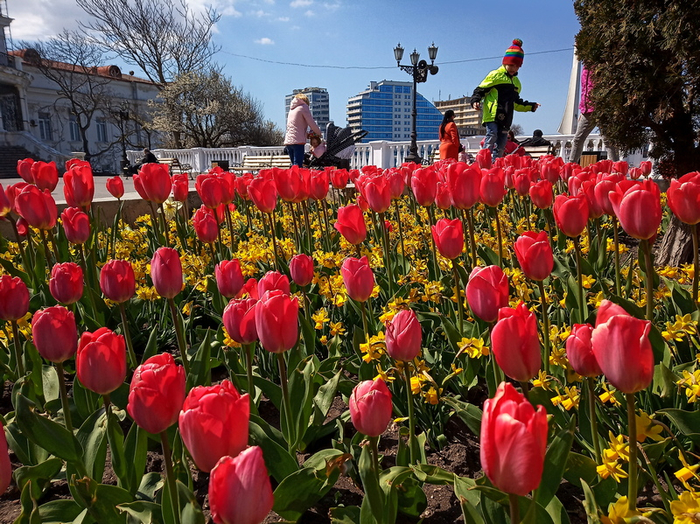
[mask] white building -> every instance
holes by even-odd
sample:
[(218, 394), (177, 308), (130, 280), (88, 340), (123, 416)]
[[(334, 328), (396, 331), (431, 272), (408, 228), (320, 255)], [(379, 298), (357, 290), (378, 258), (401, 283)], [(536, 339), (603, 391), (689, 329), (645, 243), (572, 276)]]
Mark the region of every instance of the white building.
[(325, 133), (326, 127), (330, 120), (329, 105), (329, 94), (325, 88), (315, 87), (308, 87), (301, 89), (294, 89), (292, 93), (285, 96), (285, 125), (290, 108), (291, 101), (296, 94), (303, 93), (309, 98), (309, 107), (314, 119), (323, 133)]

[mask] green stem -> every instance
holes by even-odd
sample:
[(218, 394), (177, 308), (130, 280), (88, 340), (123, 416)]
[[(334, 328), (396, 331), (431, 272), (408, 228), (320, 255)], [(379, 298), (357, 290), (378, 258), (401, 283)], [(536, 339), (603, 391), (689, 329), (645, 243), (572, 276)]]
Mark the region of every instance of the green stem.
[(455, 283), (455, 288), (457, 296), (458, 311), (459, 319), (459, 332), (461, 336), (463, 334), (464, 314), (464, 309), (463, 302), (460, 289), (461, 289), (461, 284), (458, 270), (456, 260), (452, 260), (452, 265)]
[(404, 362), (403, 366), (405, 375), (407, 396), (407, 404), (409, 424), (409, 433), (408, 444), (409, 448), (410, 464), (417, 464), (417, 449), (415, 435), (415, 418), (413, 400), (413, 396), (411, 386), (411, 373), (409, 365), (409, 362)]
[(25, 372), (23, 363), (22, 358), (22, 354), (20, 346), (18, 325), (16, 320), (12, 320), (11, 322), (13, 334), (13, 345), (15, 353), (16, 362), (17, 378), (18, 379), (23, 376)]
[(291, 403), (288, 388), (288, 381), (286, 364), (283, 353), (277, 353), (277, 357), (280, 376), (284, 407), (285, 416), (288, 432), (288, 445), (290, 453), (295, 451), (296, 441), (295, 432), (292, 421)]
[(253, 378), (253, 365), (254, 343), (250, 344), (243, 345), (243, 350), (245, 354), (247, 375), (248, 391), (250, 403), (251, 412), (253, 412), (255, 407), (255, 402), (254, 398), (255, 394), (255, 388)]
[(228, 229), (230, 234), (230, 244), (231, 254), (236, 253), (236, 247), (234, 243), (235, 235), (231, 214), (228, 204), (226, 204), (225, 207), (226, 214), (225, 216), (227, 224)]
[(439, 278), (440, 272), (439, 266), (437, 260), (437, 251), (436, 247), (432, 233), (432, 228), (435, 224), (435, 219), (432, 205), (427, 207), (430, 225), (430, 229), (429, 234), (431, 244), (433, 263), (433, 267), (434, 271), (433, 275), (436, 280)]
[(613, 216), (614, 249), (615, 282), (616, 295), (621, 297), (621, 282), (620, 259), (619, 240), (618, 223), (617, 218)]
[(652, 256), (652, 246), (649, 240), (642, 240), (644, 249), (646, 276), (646, 312), (647, 320), (653, 321), (654, 301), (654, 287), (653, 282), (654, 272)]
[(52, 251), (54, 255), (56, 262), (56, 263), (60, 263), (60, 259), (58, 251), (55, 240), (55, 237), (52, 229), (48, 230), (47, 229), (49, 242), (51, 245)]
[(389, 286), (389, 295), (393, 297), (394, 291), (394, 282), (393, 269), (391, 263), (391, 259), (389, 251), (390, 247), (388, 228), (386, 226), (384, 213), (380, 213), (379, 216), (381, 222), (384, 257), (384, 263), (386, 268)]
[(372, 457), (372, 465), (377, 483), (379, 486), (379, 480), (381, 468), (379, 462), (378, 444), (379, 436), (375, 437), (369, 437), (370, 449)]
[(152, 201), (148, 201), (151, 211), (152, 223), (153, 229), (154, 227), (155, 234), (159, 242), (160, 236), (160, 228), (158, 225), (158, 219), (156, 211)]
[(637, 487), (637, 452), (635, 406), (635, 397), (633, 393), (626, 393), (628, 417), (629, 449), (628, 493), (628, 510), (632, 511), (636, 510)]
[(49, 270), (58, 260), (53, 261), (52, 259), (51, 252), (50, 252), (46, 236), (46, 232), (42, 229), (39, 229), (42, 240), (43, 245), (46, 259), (49, 264)]
[(589, 416), (591, 423), (591, 433), (593, 442), (596, 461), (597, 464), (601, 464), (601, 455), (595, 408), (596, 398), (594, 389), (595, 383), (593, 377), (586, 377), (589, 401)]
[(11, 216), (7, 215), (6, 217), (10, 223), (13, 230), (18, 247), (24, 266), (25, 271), (32, 279), (33, 272), (30, 271), (31, 265), (28, 258), (23, 245), (22, 240), (17, 229), (15, 220)]
[(172, 319), (175, 329), (178, 346), (186, 376), (189, 377), (190, 372), (190, 368), (187, 353), (186, 343), (182, 327), (180, 323), (177, 308), (173, 299), (169, 298), (167, 299), (171, 314)]
[(176, 524), (180, 524), (180, 509), (178, 492), (172, 462), (172, 454), (168, 440), (167, 431), (162, 431), (160, 435), (163, 452), (166, 471), (166, 476), (168, 487), (170, 493), (172, 510)]
[(478, 265), (476, 245), (475, 236), (475, 231), (473, 215), (473, 207), (469, 209), (467, 214), (469, 231), (471, 252), (472, 260), (472, 268)]
[(698, 302), (699, 275), (698, 260), (699, 257), (698, 252), (700, 243), (697, 224), (693, 224), (691, 227), (692, 231), (693, 247), (693, 263), (694, 273), (692, 287), (692, 294), (694, 303), (697, 308)]
[(508, 494), (510, 507), (510, 516), (511, 524), (518, 524), (520, 521), (518, 500), (518, 496), (514, 494)]
[(130, 364), (132, 368), (136, 368), (138, 364), (128, 326), (128, 319), (127, 319), (125, 307), (123, 303), (119, 303), (120, 314), (121, 318), (123, 334), (126, 342)]
[(547, 302), (543, 281), (537, 281), (538, 287), (539, 287), (541, 307), (541, 312), (543, 320), (543, 331), (544, 353), (543, 357), (545, 374), (549, 374), (550, 341), (549, 336), (549, 318), (547, 312)]
[(73, 429), (67, 392), (64, 375), (64, 368), (62, 362), (56, 363), (56, 368), (59, 384), (60, 395), (64, 416), (65, 425), (69, 432), (73, 433)]
[(161, 216), (162, 223), (165, 242), (165, 246), (170, 246), (170, 240), (168, 230), (168, 226), (166, 220), (165, 214), (164, 207), (162, 203), (159, 203), (160, 212)]
[(503, 254), (503, 247), (501, 227), (500, 216), (499, 218), (498, 208), (494, 207), (494, 211), (497, 229), (498, 253), (498, 266), (502, 268)]
[(308, 205), (306, 199), (300, 203), (304, 215), (304, 219), (306, 227), (306, 233), (308, 242), (307, 249), (306, 253), (309, 254), (313, 253), (315, 246), (313, 234), (313, 231), (311, 227), (309, 213)]
[(398, 199), (394, 201), (396, 215), (396, 219), (398, 224), (400, 242), (401, 248), (401, 252), (402, 256), (406, 256), (405, 246), (404, 243), (402, 223), (401, 219), (399, 201)]
[(584, 300), (583, 284), (582, 273), (582, 258), (580, 245), (579, 240), (579, 236), (573, 239), (575, 248), (577, 265), (577, 277), (579, 300), (579, 323), (584, 323), (584, 311), (585, 307)]
[(521, 390), (523, 395), (528, 402), (530, 401), (529, 396), (530, 383), (524, 381), (520, 381)]
[(268, 215), (272, 237), (273, 249), (273, 257), (275, 270), (280, 270), (278, 269), (277, 246), (276, 236), (273, 217), (274, 211), (273, 212), (268, 214)]

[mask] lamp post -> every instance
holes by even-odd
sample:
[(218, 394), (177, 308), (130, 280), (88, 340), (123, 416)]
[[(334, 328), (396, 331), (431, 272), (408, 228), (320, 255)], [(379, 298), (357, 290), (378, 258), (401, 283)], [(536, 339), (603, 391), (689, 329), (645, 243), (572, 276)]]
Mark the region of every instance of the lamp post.
[(394, 50), (394, 56), (397, 62), (397, 66), (413, 77), (412, 104), (412, 126), (410, 152), (404, 159), (406, 162), (421, 163), (423, 159), (418, 155), (417, 136), (417, 84), (427, 81), (428, 72), (433, 75), (437, 74), (439, 68), (433, 64), (437, 55), (438, 47), (433, 43), (428, 48), (429, 57), (431, 61), (430, 65), (424, 60), (420, 60), (420, 55), (415, 49), (410, 55), (411, 65), (403, 65), (400, 63), (403, 57), (404, 49), (399, 43)]

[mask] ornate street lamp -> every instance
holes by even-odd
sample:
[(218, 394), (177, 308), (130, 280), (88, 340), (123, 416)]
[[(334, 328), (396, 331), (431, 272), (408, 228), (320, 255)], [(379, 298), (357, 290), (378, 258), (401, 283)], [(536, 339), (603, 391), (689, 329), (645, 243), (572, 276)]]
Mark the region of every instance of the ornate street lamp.
[(438, 71), (438, 67), (433, 64), (437, 55), (438, 47), (432, 43), (428, 50), (429, 57), (431, 61), (430, 65), (424, 60), (420, 60), (420, 55), (415, 49), (410, 55), (411, 65), (402, 65), (401, 62), (404, 53), (404, 49), (399, 43), (394, 50), (394, 56), (397, 62), (397, 66), (411, 75), (413, 79), (412, 102), (412, 126), (410, 152), (404, 159), (407, 162), (422, 163), (422, 158), (418, 155), (417, 136), (417, 84), (427, 81), (428, 72), (434, 76)]

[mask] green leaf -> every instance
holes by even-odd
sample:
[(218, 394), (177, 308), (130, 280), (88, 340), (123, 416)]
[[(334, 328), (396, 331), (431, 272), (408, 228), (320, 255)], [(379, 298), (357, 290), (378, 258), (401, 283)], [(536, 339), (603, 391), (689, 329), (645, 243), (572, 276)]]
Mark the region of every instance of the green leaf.
[(582, 479), (581, 482), (584, 494), (584, 501), (583, 503), (586, 515), (588, 520), (588, 524), (601, 524), (598, 514), (598, 508), (595, 497), (591, 489), (586, 481)]
[(453, 484), (454, 480), (454, 474), (437, 466), (426, 464), (418, 464), (411, 467), (417, 479), (423, 482), (435, 485), (440, 485)]
[(451, 397), (443, 397), (444, 402), (454, 409), (456, 414), (469, 428), (477, 437), (480, 435), (482, 412), (477, 406)]
[(596, 464), (590, 457), (573, 452), (569, 452), (568, 456), (566, 466), (563, 476), (569, 482), (579, 487), (581, 487), (584, 482), (589, 484), (595, 481), (597, 477)]
[(480, 503), (481, 496), (479, 492), (475, 490), (476, 484), (474, 480), (469, 478), (465, 478), (454, 475), (453, 483), (455, 494), (460, 504), (465, 524), (484, 524), (484, 520), (477, 507)]
[(20, 394), (17, 399), (17, 407), (16, 420), (20, 429), (30, 440), (56, 456), (80, 466), (84, 471), (83, 454), (83, 448), (70, 431), (48, 418), (35, 413), (35, 404)]
[[(285, 478), (299, 469), (295, 458), (291, 456), (286, 448), (282, 446), (274, 439), (269, 436), (258, 423), (267, 424), (257, 417), (251, 415), (249, 425), (250, 438), (254, 443), (262, 448), (265, 461), (268, 471), (278, 482), (282, 482)], [(259, 419), (259, 421), (254, 421), (254, 419)]]
[(534, 499), (540, 504), (546, 508), (554, 496), (559, 486), (567, 464), (567, 460), (574, 438), (574, 431), (576, 428), (576, 420), (572, 418), (568, 428), (563, 429), (555, 438), (546, 453), (544, 467), (544, 472), (539, 488), (538, 486)]
[(205, 386), (211, 384), (211, 369), (210, 365), (211, 353), (211, 330), (207, 328), (206, 335), (195, 355), (190, 362), (190, 374), (188, 377), (188, 390), (195, 386)]
[(552, 520), (553, 524), (570, 524), (570, 520), (567, 512), (561, 502), (557, 497), (553, 497), (550, 501), (545, 508)]
[(358, 463), (358, 470), (364, 490), (366, 500), (372, 515), (377, 522), (384, 522), (383, 517), (385, 506), (385, 496), (380, 486), (376, 471), (378, 465), (374, 463), (370, 449), (370, 445), (365, 445), (362, 449)]
[(116, 507), (121, 504), (133, 502), (133, 498), (131, 494), (119, 487), (105, 484), (99, 484), (94, 480), (87, 477), (73, 480), (76, 496), (76, 502), (88, 509), (89, 513), (101, 524), (126, 524), (127, 520), (127, 515), (118, 511)]
[(409, 477), (401, 483), (400, 489), (392, 490), (397, 493), (397, 500), (399, 511), (403, 514), (413, 518), (419, 518), (427, 507), (427, 498), (421, 486), (414, 477)]
[(31, 483), (32, 497), (37, 500), (41, 497), (43, 491), (59, 473), (63, 464), (61, 459), (53, 457), (35, 466), (22, 466), (16, 469), (13, 474), (18, 488), (22, 491), (27, 483)]
[(38, 509), (42, 524), (61, 524), (75, 520), (84, 510), (73, 499), (60, 499), (50, 501), (41, 505)]
[(110, 408), (107, 417), (107, 437), (111, 454), (112, 467), (118, 479), (118, 485), (133, 494), (132, 488), (135, 488), (135, 483), (134, 456), (127, 460), (124, 450), (124, 435), (115, 415)]
[(347, 507), (341, 507), (331, 508), (329, 512), (331, 520), (331, 524), (356, 524), (360, 523), (360, 508), (356, 506), (351, 506)]
[(336, 373), (332, 379), (321, 386), (315, 396), (313, 402), (319, 416), (314, 418), (318, 424), (322, 424), (325, 419), (335, 397), (342, 370), (341, 370)]
[(160, 505), (152, 502), (144, 501), (136, 501), (129, 503), (121, 504), (117, 506), (118, 510), (140, 520), (138, 521), (144, 524), (159, 524), (162, 522), (161, 507)]
[(102, 479), (106, 457), (106, 448), (107, 418), (104, 410), (101, 409), (91, 414), (77, 431), (76, 437), (84, 450), (83, 459), (89, 475), (95, 479)]
[(680, 409), (669, 408), (658, 410), (657, 413), (665, 414), (684, 436), (690, 437), (694, 442), (700, 442), (700, 411), (685, 411)]
[[(124, 455), (129, 458), (134, 477), (133, 482), (129, 491), (133, 494), (135, 494), (134, 488), (142, 483), (147, 461), (148, 443), (148, 437), (147, 432), (134, 423), (131, 427), (124, 443)], [(139, 487), (139, 492), (142, 490)]]

